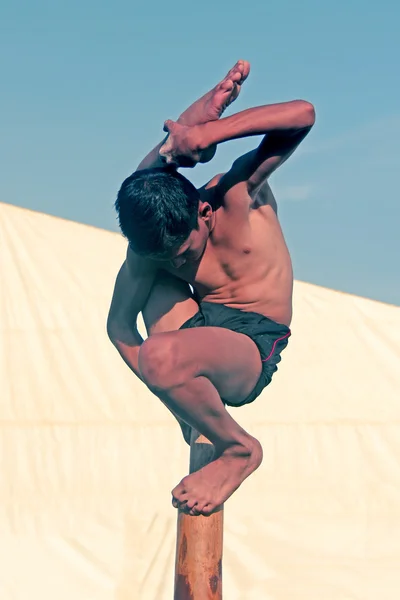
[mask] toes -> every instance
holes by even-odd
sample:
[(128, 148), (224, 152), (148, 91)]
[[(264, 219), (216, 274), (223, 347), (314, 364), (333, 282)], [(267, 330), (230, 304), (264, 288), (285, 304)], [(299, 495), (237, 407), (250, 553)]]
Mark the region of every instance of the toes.
[[(185, 484), (184, 479), (171, 491), (172, 497), (172, 505), (176, 508), (183, 509), (186, 505), (189, 500), (187, 493)], [(194, 502), (189, 505), (191, 509), (194, 504)]]
[(197, 508), (197, 502), (195, 501), (190, 501), (192, 502), (187, 502), (183, 504), (180, 506), (180, 510), (186, 514), (193, 516), (198, 516), (200, 513)]
[(187, 505), (187, 504), (186, 500), (180, 501), (175, 498), (172, 499), (172, 504), (174, 508), (181, 510), (183, 512), (188, 513), (190, 509)]
[[(174, 492), (172, 499), (172, 504), (174, 508), (178, 509), (182, 512), (189, 515), (194, 516), (198, 516), (203, 514), (202, 509), (198, 504), (197, 500), (191, 500), (187, 498), (186, 499), (182, 493), (178, 498)], [(201, 506), (204, 504), (202, 502)]]
[(188, 499), (186, 503), (186, 507), (188, 511), (190, 511), (198, 504), (196, 500), (190, 500)]
[(199, 503), (193, 508), (198, 512), (198, 514), (205, 516), (209, 516), (215, 512), (218, 508), (214, 503), (206, 502)]
[(198, 516), (202, 515), (208, 517), (216, 511), (218, 507), (210, 503), (200, 503), (196, 501), (185, 500), (178, 500), (175, 496), (172, 500), (172, 504), (174, 508), (178, 509), (182, 512), (191, 516)]
[(250, 71), (250, 64), (248, 61), (244, 60), (239, 60), (237, 64), (239, 69), (241, 73), (243, 78), (245, 79), (248, 75)]
[(196, 506), (192, 508), (189, 512), (190, 515), (193, 516), (200, 516), (201, 514), (202, 513), (198, 510)]
[(242, 72), (243, 76), (243, 81), (247, 78), (250, 72), (250, 63), (247, 61), (243, 61), (244, 64)]
[(236, 83), (242, 84), (248, 76), (250, 71), (250, 62), (243, 60), (239, 60), (231, 70), (228, 76), (233, 79)]
[(179, 508), (183, 513), (194, 515), (197, 510), (197, 501), (195, 500), (191, 500), (187, 499), (180, 502), (177, 502), (177, 508)]
[(193, 511), (195, 510), (194, 508), (190, 508), (187, 503), (188, 502), (179, 502), (175, 500), (175, 503), (173, 500), (173, 506), (183, 513), (186, 514), (190, 515), (195, 516)]
[(242, 66), (243, 66), (244, 62), (243, 60), (238, 60), (235, 64), (230, 70), (227, 76), (228, 77), (230, 77), (235, 73), (241, 70)]
[(175, 489), (172, 493), (172, 503), (175, 508), (179, 508), (181, 504), (182, 504), (187, 502), (186, 493), (183, 491), (179, 491)]
[(216, 508), (217, 507), (213, 507), (211, 504), (207, 503), (201, 510), (201, 514), (204, 516), (209, 516), (213, 513)]
[(242, 79), (243, 75), (241, 70), (238, 69), (232, 73), (230, 77), (231, 80), (235, 83), (239, 83)]
[(225, 80), (221, 82), (221, 89), (224, 91), (232, 91), (232, 90), (234, 86), (234, 82), (231, 80), (233, 79), (225, 79)]

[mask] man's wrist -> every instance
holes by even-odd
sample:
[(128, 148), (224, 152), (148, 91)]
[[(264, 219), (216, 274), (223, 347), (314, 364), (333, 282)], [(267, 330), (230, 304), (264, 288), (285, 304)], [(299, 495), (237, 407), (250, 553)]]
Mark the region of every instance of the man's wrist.
[(203, 142), (202, 125), (196, 125), (191, 127), (187, 131), (187, 136), (188, 134), (187, 141), (188, 145), (192, 151), (196, 152), (201, 150)]
[(203, 124), (192, 127), (192, 140), (193, 146), (197, 151), (201, 152), (205, 150), (210, 147), (213, 143), (210, 134), (210, 125), (213, 124), (208, 122)]

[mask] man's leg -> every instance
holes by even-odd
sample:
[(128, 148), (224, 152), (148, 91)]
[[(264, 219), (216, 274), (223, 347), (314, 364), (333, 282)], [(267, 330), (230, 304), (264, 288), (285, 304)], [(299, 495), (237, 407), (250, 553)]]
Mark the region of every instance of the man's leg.
[[(199, 308), (197, 303), (194, 299), (188, 284), (168, 273), (160, 271), (155, 281), (142, 313), (148, 337), (155, 334), (169, 332), (178, 330), (185, 322), (197, 313)], [(190, 445), (191, 426), (171, 410), (180, 425), (185, 441)]]
[(239, 402), (245, 399), (256, 385), (262, 370), (261, 358), (257, 346), (248, 336), (218, 327), (199, 327), (199, 328), (153, 333), (142, 345), (139, 354), (139, 366), (144, 382), (162, 401), (171, 411), (208, 438), (215, 445), (216, 457), (214, 461), (202, 469), (188, 476), (173, 490), (174, 506), (183, 508), (193, 515), (202, 514), (208, 515), (224, 502), (259, 465), (262, 458), (261, 445), (241, 427), (228, 413), (221, 399)]
[(238, 96), (240, 92), (241, 86), (248, 77), (250, 70), (250, 65), (247, 61), (239, 60), (219, 83), (208, 92), (195, 102), (185, 111), (179, 117), (178, 122), (183, 125), (190, 127), (219, 119), (224, 111)]

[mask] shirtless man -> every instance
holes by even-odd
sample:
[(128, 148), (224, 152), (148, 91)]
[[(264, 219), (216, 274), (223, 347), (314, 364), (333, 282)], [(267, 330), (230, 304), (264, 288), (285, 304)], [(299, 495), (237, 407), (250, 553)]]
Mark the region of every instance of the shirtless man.
[[(177, 122), (167, 121), (164, 128), (169, 134), (140, 164), (137, 171), (123, 182), (116, 203), (121, 229), (129, 243), (126, 259), (117, 277), (107, 324), (109, 337), (128, 366), (180, 420), (186, 440), (188, 424), (215, 444), (214, 460), (202, 469), (185, 477), (172, 491), (173, 505), (192, 515), (209, 515), (221, 505), (262, 462), (261, 444), (243, 429), (226, 410), (225, 405), (237, 406), (252, 402), (270, 382), (290, 335), (293, 277), (290, 257), (278, 222), (276, 204), (267, 181), (272, 172), (285, 161), (310, 131), (315, 119), (313, 105), (301, 100), (257, 107), (220, 119), (222, 112), (237, 96), (251, 69), (246, 61), (239, 61), (219, 84), (185, 111)], [(176, 170), (181, 166), (192, 167), (213, 157), (217, 144), (238, 138), (261, 134), (265, 136), (256, 149), (237, 159), (227, 173), (217, 176), (198, 190)], [(137, 315), (142, 313), (149, 337), (144, 342), (137, 330)]]

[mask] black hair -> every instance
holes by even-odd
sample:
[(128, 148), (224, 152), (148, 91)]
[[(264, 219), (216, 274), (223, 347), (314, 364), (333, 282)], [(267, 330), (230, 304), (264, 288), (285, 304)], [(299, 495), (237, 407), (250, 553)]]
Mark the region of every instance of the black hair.
[(115, 207), (118, 214), (119, 225), (123, 234), (128, 240), (133, 251), (139, 254), (152, 256), (163, 255), (180, 247), (194, 229), (198, 229), (198, 209), (200, 196), (198, 191), (191, 182), (174, 169), (166, 167), (139, 170), (128, 177), (122, 184), (117, 196)]

